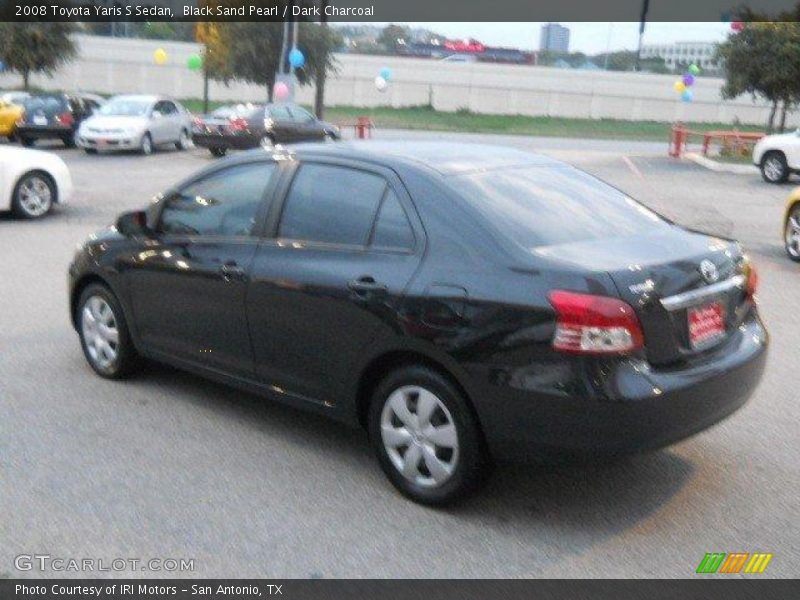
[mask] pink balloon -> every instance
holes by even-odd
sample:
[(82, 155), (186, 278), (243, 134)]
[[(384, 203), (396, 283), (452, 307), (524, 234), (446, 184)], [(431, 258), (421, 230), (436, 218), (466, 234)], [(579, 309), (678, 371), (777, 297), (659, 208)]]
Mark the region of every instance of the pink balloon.
[(287, 85), (283, 82), (279, 82), (274, 85), (273, 91), (273, 95), (276, 101), (283, 101), (289, 97), (289, 89)]

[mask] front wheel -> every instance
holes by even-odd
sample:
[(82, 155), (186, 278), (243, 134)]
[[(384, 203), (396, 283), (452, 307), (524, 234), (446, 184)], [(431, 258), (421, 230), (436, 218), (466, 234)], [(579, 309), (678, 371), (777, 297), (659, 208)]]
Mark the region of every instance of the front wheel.
[(82, 292), (78, 305), (76, 317), (83, 352), (92, 369), (102, 377), (112, 379), (123, 378), (132, 372), (138, 363), (138, 357), (132, 342), (122, 309), (114, 294), (105, 286), (98, 284), (91, 284)]
[(421, 366), (412, 366), (396, 370), (384, 379), (375, 391), (370, 405), (369, 422), (370, 438), (382, 469), (395, 487), (403, 494), (416, 502), (431, 505), (449, 504), (466, 496), (480, 483), (487, 470), (487, 455), (477, 420), (468, 402), (452, 383), (437, 372)]
[(800, 203), (796, 203), (792, 208), (786, 222), (784, 235), (785, 247), (787, 253), (791, 260), (796, 262), (800, 262)]
[(16, 216), (26, 219), (36, 219), (45, 216), (51, 209), (56, 198), (57, 191), (54, 183), (49, 176), (41, 172), (33, 172), (25, 175), (21, 178), (15, 187), (12, 200), (12, 210)]
[(216, 157), (222, 157), (226, 155), (227, 151), (227, 149), (222, 147), (213, 147), (209, 149), (209, 150), (212, 155)]
[(140, 143), (140, 153), (146, 156), (153, 154), (153, 144), (151, 135), (149, 133), (145, 133)]
[(762, 177), (766, 182), (775, 184), (787, 182), (789, 175), (789, 170), (785, 155), (781, 152), (775, 151), (767, 153), (762, 159), (760, 167)]
[(25, 147), (32, 147), (34, 144), (34, 140), (31, 138), (20, 136), (19, 139), (20, 143)]
[(177, 150), (188, 150), (190, 143), (189, 135), (186, 130), (182, 130), (180, 134), (179, 140), (175, 144)]

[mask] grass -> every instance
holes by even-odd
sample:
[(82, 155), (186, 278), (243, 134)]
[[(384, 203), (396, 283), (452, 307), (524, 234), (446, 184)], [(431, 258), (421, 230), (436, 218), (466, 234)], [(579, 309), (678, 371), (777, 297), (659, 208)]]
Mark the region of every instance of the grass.
[[(399, 129), (456, 132), (490, 133), (537, 136), (651, 141), (668, 141), (672, 124), (668, 122), (650, 121), (629, 121), (613, 119), (587, 119), (525, 116), (517, 115), (478, 114), (463, 109), (456, 112), (438, 111), (426, 106), (398, 108), (384, 107), (365, 108), (348, 106), (328, 106), (325, 112), (325, 119), (335, 123), (350, 123), (360, 116), (370, 116), (378, 129)], [(690, 124), (692, 131), (727, 130), (737, 128), (742, 131), (763, 131), (760, 126), (740, 125), (736, 126), (731, 123)], [(181, 102), (192, 112), (202, 112), (202, 101), (198, 99), (188, 99)], [(219, 102), (209, 102), (211, 110), (223, 104)]]

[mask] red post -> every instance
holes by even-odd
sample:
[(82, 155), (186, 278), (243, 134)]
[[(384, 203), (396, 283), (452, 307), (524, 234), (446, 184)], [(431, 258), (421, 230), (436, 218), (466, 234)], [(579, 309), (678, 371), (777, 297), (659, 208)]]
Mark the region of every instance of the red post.
[(358, 116), (355, 126), (356, 137), (360, 139), (366, 139), (371, 137), (371, 131), (374, 125), (370, 117), (364, 116)]
[(679, 158), (685, 145), (689, 131), (683, 127), (681, 123), (675, 123), (672, 128), (672, 134), (669, 155), (675, 158)]

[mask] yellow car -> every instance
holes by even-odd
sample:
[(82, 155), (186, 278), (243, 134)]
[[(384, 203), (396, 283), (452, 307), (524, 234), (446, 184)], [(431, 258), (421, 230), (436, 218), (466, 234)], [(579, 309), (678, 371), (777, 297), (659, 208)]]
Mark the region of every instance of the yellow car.
[(796, 187), (792, 192), (787, 200), (783, 224), (783, 231), (785, 246), (788, 255), (793, 261), (800, 262), (800, 187)]
[(0, 98), (0, 137), (6, 137), (10, 139), (14, 137), (17, 121), (21, 118), (24, 111), (22, 107), (18, 105), (10, 103)]

